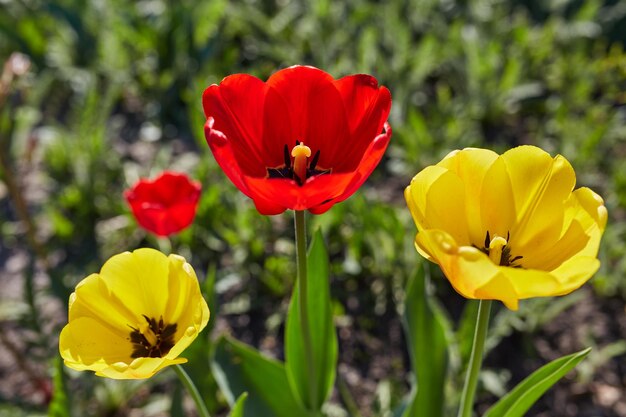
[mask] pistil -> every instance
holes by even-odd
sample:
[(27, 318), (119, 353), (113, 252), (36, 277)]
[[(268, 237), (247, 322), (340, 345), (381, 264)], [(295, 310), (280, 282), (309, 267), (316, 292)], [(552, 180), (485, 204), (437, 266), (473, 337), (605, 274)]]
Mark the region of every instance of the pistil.
[(174, 338), (177, 328), (177, 323), (165, 324), (162, 317), (158, 320), (144, 316), (146, 323), (142, 323), (136, 328), (129, 326), (132, 330), (130, 334), (129, 339), (133, 347), (132, 358), (145, 357), (163, 357), (174, 346), (175, 342)]
[(296, 177), (298, 182), (303, 185), (306, 180), (307, 176), (307, 160), (311, 155), (311, 149), (307, 146), (302, 143), (303, 142), (299, 142), (292, 150), (290, 155), (294, 158), (293, 165), (293, 172)]
[(489, 244), (489, 257), (496, 265), (500, 265), (501, 263), (503, 251), (507, 244), (507, 240), (502, 237), (495, 235), (491, 240)]
[(480, 250), (484, 253), (488, 255), (491, 261), (500, 266), (507, 266), (515, 268), (521, 268), (522, 266), (515, 263), (524, 257), (519, 255), (518, 256), (512, 257), (510, 246), (507, 246), (511, 236), (507, 233), (506, 239), (497, 235), (491, 238), (489, 231), (487, 231), (484, 243), (484, 247)]

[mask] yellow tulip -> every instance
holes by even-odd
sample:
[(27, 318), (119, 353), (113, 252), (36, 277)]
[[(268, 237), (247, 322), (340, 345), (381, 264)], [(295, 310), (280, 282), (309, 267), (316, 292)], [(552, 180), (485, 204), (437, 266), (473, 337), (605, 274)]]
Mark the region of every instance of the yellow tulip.
[(115, 255), (104, 264), (99, 274), (93, 274), (80, 281), (69, 301), (69, 321), (60, 334), (59, 349), (66, 366), (76, 370), (91, 370), (100, 376), (118, 379), (138, 379), (149, 378), (166, 366), (183, 363), (188, 360), (179, 356), (193, 341), (209, 320), (209, 309), (201, 294), (196, 274), (183, 257), (176, 255), (167, 256), (156, 250), (144, 248)]
[(500, 300), (510, 309), (516, 310), (520, 299), (535, 297), (564, 295), (580, 287), (598, 270), (600, 264), (597, 255), (601, 237), (607, 221), (607, 212), (601, 197), (588, 188), (574, 189), (576, 180), (574, 170), (568, 161), (560, 155), (553, 158), (541, 149), (531, 146), (519, 146), (500, 155), (486, 149), (466, 149), (452, 152), (436, 165), (427, 167), (416, 175), (405, 190), (405, 197), (418, 230), (415, 242), (416, 250), (426, 258), (438, 264), (456, 291), (466, 298)]

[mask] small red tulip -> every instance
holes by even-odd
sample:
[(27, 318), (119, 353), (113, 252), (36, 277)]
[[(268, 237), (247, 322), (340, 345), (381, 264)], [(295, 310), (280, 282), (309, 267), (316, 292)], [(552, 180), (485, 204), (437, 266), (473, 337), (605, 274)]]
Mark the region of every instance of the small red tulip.
[(391, 104), (389, 89), (379, 86), (375, 77), (362, 74), (352, 75), (335, 80), (328, 74), (316, 68), (304, 66), (294, 66), (277, 72), (265, 82), (248, 74), (236, 74), (224, 78), (220, 84), (208, 86), (203, 95), (203, 106), (206, 119), (205, 136), (217, 162), (232, 182), (245, 194), (253, 200), (259, 213), (267, 215), (278, 214), (288, 209), (309, 211), (315, 214), (323, 213), (335, 204), (348, 198), (362, 185), (380, 161), (391, 137), (391, 128), (387, 122)]
[(165, 237), (183, 230), (191, 224), (195, 216), (201, 190), (200, 182), (190, 180), (185, 174), (166, 171), (153, 180), (141, 179), (131, 188), (125, 191), (124, 195), (139, 225), (150, 232), (158, 236)]

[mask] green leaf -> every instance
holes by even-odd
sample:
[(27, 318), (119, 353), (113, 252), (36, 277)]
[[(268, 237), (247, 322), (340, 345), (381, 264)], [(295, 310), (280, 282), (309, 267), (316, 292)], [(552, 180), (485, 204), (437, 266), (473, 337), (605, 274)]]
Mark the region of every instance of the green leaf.
[(585, 358), (592, 349), (588, 348), (576, 353), (559, 358), (540, 368), (520, 383), (509, 393), (501, 399), (485, 413), (483, 417), (522, 417), (531, 406), (553, 385)]
[(311, 334), (310, 341), (311, 359), (307, 359), (305, 348), (305, 335), (300, 321), (299, 282), (295, 285), (287, 318), (285, 336), (285, 350), (287, 375), (293, 391), (300, 403), (309, 410), (320, 410), (332, 390), (335, 379), (338, 350), (336, 333), (333, 322), (330, 297), (328, 257), (321, 233), (318, 229), (313, 238), (307, 258), (307, 307), (308, 325)]
[(427, 283), (429, 276), (425, 272), (424, 267), (421, 263), (416, 273), (408, 280), (403, 321), (408, 342), (412, 366), (416, 381), (413, 387), (412, 399), (402, 417), (442, 417), (444, 412), (444, 388), (448, 365), (448, 342), (446, 336), (446, 321), (440, 310), (434, 307), (427, 293)]
[(243, 417), (244, 415), (244, 406), (249, 393), (245, 392), (239, 396), (239, 397), (234, 405), (231, 410), (228, 417)]
[(48, 409), (48, 417), (70, 417), (70, 412), (65, 380), (65, 376), (63, 368), (63, 362), (60, 356), (56, 357), (54, 365), (53, 386), (53, 397)]
[(244, 414), (257, 417), (281, 417), (308, 416), (307, 412), (302, 409), (291, 393), (284, 366), (281, 362), (263, 356), (256, 350), (242, 343), (226, 337), (222, 337), (217, 342), (211, 366), (216, 380), (227, 400), (234, 408), (235, 398), (247, 391), (249, 396), (245, 402)]

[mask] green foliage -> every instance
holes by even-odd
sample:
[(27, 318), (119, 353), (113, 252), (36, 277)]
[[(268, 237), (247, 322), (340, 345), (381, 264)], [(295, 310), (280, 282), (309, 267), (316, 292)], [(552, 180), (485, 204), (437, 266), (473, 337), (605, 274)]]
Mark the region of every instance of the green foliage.
[(229, 414), (229, 417), (244, 417), (244, 407), (248, 394), (244, 392), (245, 393), (241, 394), (235, 403)]
[(232, 339), (223, 337), (216, 344), (215, 353), (212, 363), (213, 371), (222, 391), (230, 404), (234, 404), (237, 397), (247, 391), (249, 396), (244, 406), (244, 415), (287, 417), (295, 415), (308, 416), (308, 412), (301, 408), (291, 393), (285, 369), (282, 363), (263, 356), (254, 349)]
[(546, 391), (585, 358), (589, 353), (591, 349), (589, 348), (579, 352), (557, 359), (539, 369), (519, 384), (510, 392), (487, 411), (484, 417), (520, 417), (524, 416), (526, 412), (540, 397)]
[(433, 306), (434, 301), (428, 295), (429, 274), (425, 273), (425, 267), (421, 264), (408, 283), (405, 302), (404, 321), (412, 367), (415, 378), (411, 400), (402, 417), (416, 417), (421, 416), (444, 417), (445, 388), (447, 376), (448, 358), (447, 321), (442, 315), (439, 307)]
[(334, 384), (337, 364), (337, 338), (332, 316), (329, 283), (328, 257), (320, 229), (314, 235), (306, 260), (307, 268), (307, 308), (308, 328), (310, 332), (310, 358), (306, 353), (307, 337), (301, 321), (300, 284), (296, 283), (292, 297), (286, 322), (285, 339), (285, 365), (288, 378), (293, 391), (300, 403), (310, 410), (320, 410), (322, 406), (329, 396)]

